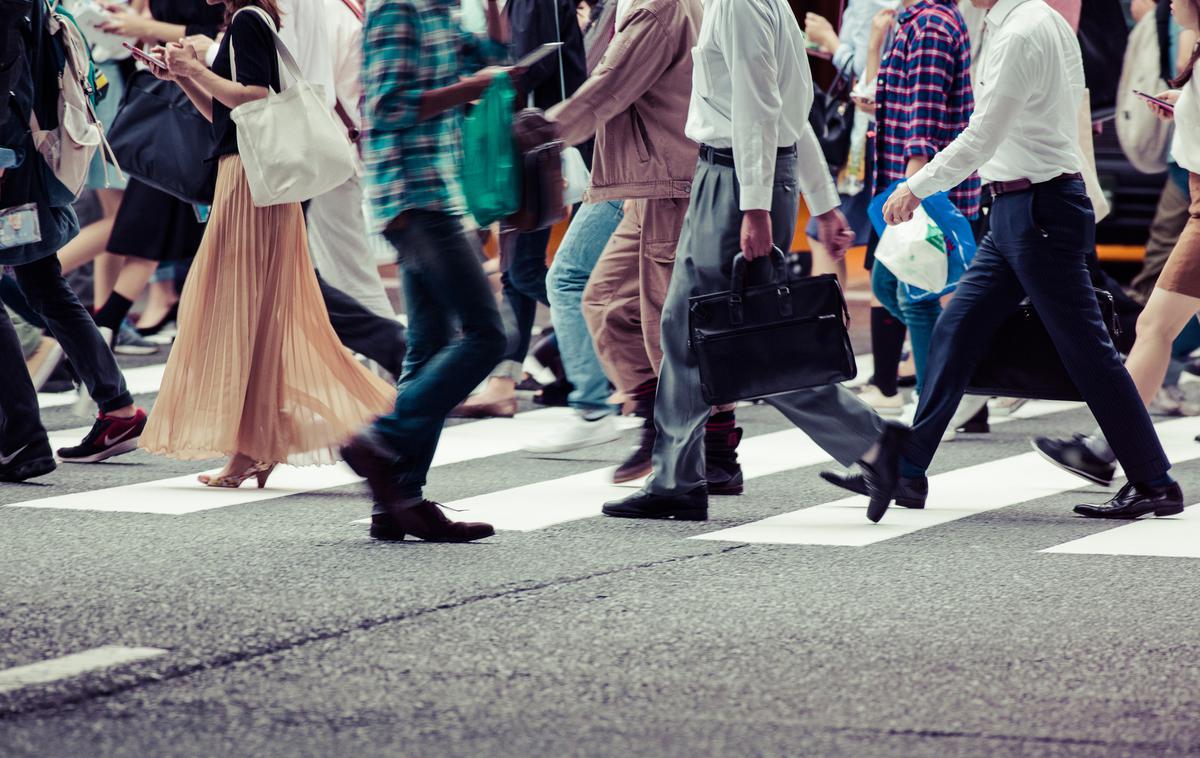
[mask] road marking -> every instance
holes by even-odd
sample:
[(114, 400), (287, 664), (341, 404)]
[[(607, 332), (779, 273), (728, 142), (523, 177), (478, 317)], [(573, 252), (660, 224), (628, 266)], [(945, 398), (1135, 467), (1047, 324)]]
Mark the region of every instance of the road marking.
[(1193, 505), (1177, 516), (1164, 518), (1146, 517), (1136, 522), (1110, 529), (1076, 540), (1045, 549), (1043, 553), (1144, 556), (1167, 557), (1200, 558), (1200, 505)]
[[(618, 486), (611, 483), (612, 466), (489, 493), (445, 504), (450, 508), (463, 512), (451, 514), (457, 519), (485, 521), (500, 530), (529, 531), (598, 515), (603, 503), (630, 495), (631, 487), (640, 487), (641, 481)], [(827, 453), (799, 429), (790, 430), (751, 437), (743, 441), (738, 451), (745, 479), (749, 480), (832, 461)], [(1012, 418), (998, 419), (996, 423), (1054, 413), (1076, 405), (1058, 403), (1030, 402)], [(368, 518), (354, 523), (368, 523)]]
[[(280, 466), (271, 476), (265, 489), (256, 489), (252, 482), (238, 489), (209, 488), (199, 484), (195, 474), (8, 504), (13, 507), (179, 515), (267, 500), (355, 483), (361, 480), (344, 463), (335, 465), (300, 467)], [(573, 411), (565, 408), (547, 408), (519, 414), (513, 419), (490, 419), (447, 427), (443, 434), (432, 466), (441, 466), (514, 452), (527, 440), (546, 433), (567, 419)], [(81, 466), (86, 464), (61, 464), (65, 466)]]
[[(982, 513), (1081, 488), (1081, 480), (1045, 462), (1034, 452), (936, 475), (930, 478), (930, 496), (925, 510), (911, 510), (892, 506), (882, 523), (872, 524), (864, 516), (866, 497), (854, 496), (732, 528), (697, 536), (690, 539), (746, 543), (822, 545), (862, 547)], [(1200, 446), (1193, 440), (1200, 427), (1200, 419), (1180, 419), (1155, 425), (1169, 459), (1179, 462), (1200, 458)]]
[[(158, 392), (161, 385), (166, 365), (163, 363), (122, 370), (129, 392), (134, 395), (144, 395)], [(61, 393), (38, 393), (38, 405), (41, 409), (73, 405), (79, 398), (75, 392), (65, 392)]]
[(0, 693), (12, 691), (33, 685), (44, 684), (81, 675), (90, 671), (122, 665), (163, 655), (169, 651), (163, 649), (146, 647), (103, 646), (81, 652), (0, 671)]

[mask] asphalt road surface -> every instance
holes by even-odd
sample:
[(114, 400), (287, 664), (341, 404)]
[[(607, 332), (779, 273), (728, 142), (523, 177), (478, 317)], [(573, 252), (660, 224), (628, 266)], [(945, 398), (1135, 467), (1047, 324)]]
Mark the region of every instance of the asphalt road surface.
[[(520, 445), (564, 413), (525, 407), (516, 419), (465, 423), (447, 430), (427, 494), (499, 528), (496, 537), (474, 545), (378, 544), (360, 522), (370, 511), (365, 487), (340, 467), (277, 471), (265, 490), (209, 491), (194, 483), (195, 474), (219, 466), (175, 462), (135, 453), (98, 466), (66, 465), (38, 482), (0, 488), (0, 756), (21, 756), (1163, 756), (1200, 754), (1200, 505), (1173, 519), (1099, 524), (1071, 516), (1071, 505), (1111, 495), (1057, 471), (1030, 453), (1029, 437), (1088, 430), (1092, 419), (1081, 406), (1033, 402), (988, 434), (947, 443), (935, 465), (930, 506), (924, 513), (893, 508), (880, 525), (867, 523), (861, 499), (847, 499), (816, 476), (829, 462), (811, 442), (766, 406), (739, 410), (748, 487), (744, 497), (713, 499), (708, 523), (634, 522), (597, 517), (601, 502), (628, 491), (604, 483), (631, 440), (555, 457), (519, 453)], [(1156, 420), (1186, 493), (1200, 503), (1200, 419)], [(87, 422), (55, 398), (45, 398), (45, 419), (56, 440), (79, 439)], [(129, 371), (140, 403), (150, 405), (161, 365)]]

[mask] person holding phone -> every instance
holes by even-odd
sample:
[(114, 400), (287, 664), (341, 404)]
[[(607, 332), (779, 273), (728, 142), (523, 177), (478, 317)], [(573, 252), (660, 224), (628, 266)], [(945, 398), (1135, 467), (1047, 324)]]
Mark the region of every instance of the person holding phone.
[[(1154, 400), (1168, 370), (1173, 342), (1200, 312), (1200, 81), (1195, 70), (1200, 53), (1198, 45), (1171, 84), (1176, 88), (1146, 98), (1146, 106), (1161, 119), (1175, 121), (1175, 131), (1171, 150), (1174, 161), (1189, 172), (1190, 205), (1188, 219), (1137, 322), (1136, 340), (1124, 364), (1142, 400), (1147, 405)], [(1109, 436), (1114, 430), (1103, 430), (1103, 426), (1090, 437), (1077, 436), (1069, 439), (1038, 438), (1034, 443), (1045, 458), (1091, 482), (1108, 485), (1115, 475), (1121, 435)], [(1085, 516), (1115, 518), (1134, 518), (1144, 513), (1135, 503), (1116, 503), (1106, 506), (1080, 506), (1075, 510)], [(1200, 33), (1200, 0), (1176, 0), (1172, 5), (1174, 18), (1186, 30)]]
[(988, 233), (933, 332), (926, 385), (901, 465), (901, 474), (912, 487), (928, 487), (925, 472), (978, 364), (1000, 325), (1027, 295), (1043, 321), (1068, 372), (1111, 442), (1129, 483), (1105, 506), (1077, 505), (1081, 515), (1132, 518), (1149, 513), (1168, 515), (1183, 510), (1182, 490), (1169, 474), (1170, 465), (1131, 376), (1122, 364), (1103, 319), (1086, 264), (1095, 244), (1095, 215), (1083, 181), (1077, 115), (1086, 88), (1079, 42), (1066, 20), (1042, 0), (973, 0), (975, 6), (988, 9), (986, 38), (979, 67), (976, 109), (966, 130), (891, 195), (882, 212), (889, 225), (910, 221), (922, 198), (955, 187), (977, 170), (994, 197)]
[(281, 22), (276, 0), (225, 0), (226, 30), (211, 71), (203, 62), (195, 45), (185, 42), (170, 43), (161, 51), (168, 68), (151, 68), (157, 77), (177, 82), (198, 110), (212, 121), (215, 141), (212, 159), (218, 162), (217, 185), (209, 221), (180, 302), (179, 331), (141, 444), (148, 452), (184, 459), (230, 458), (220, 474), (199, 478), (204, 485), (233, 488), (254, 477), (262, 488), (276, 463), (313, 464), (336, 460), (336, 447), (364, 421), (387, 409), (395, 392), (355, 360), (333, 333), (309, 257), (302, 209), (299, 203), (257, 207), (252, 200), (230, 111), (281, 87), (274, 28)]

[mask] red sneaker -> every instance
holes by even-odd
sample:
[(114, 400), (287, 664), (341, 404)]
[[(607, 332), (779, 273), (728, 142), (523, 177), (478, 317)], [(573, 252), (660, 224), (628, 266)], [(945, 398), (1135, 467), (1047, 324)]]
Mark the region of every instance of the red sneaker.
[(120, 418), (101, 413), (89, 433), (78, 446), (58, 449), (57, 454), (61, 461), (76, 463), (96, 463), (112, 457), (131, 452), (137, 449), (140, 436), (147, 422), (147, 416), (143, 409), (138, 408), (133, 416), (128, 418)]

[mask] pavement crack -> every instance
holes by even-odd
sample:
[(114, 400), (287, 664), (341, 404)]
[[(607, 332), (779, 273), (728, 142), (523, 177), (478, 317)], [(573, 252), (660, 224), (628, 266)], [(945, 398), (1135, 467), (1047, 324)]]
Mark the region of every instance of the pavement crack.
[[(84, 687), (83, 691), (72, 695), (39, 702), (36, 695), (23, 695), (22, 689), (0, 697), (0, 722), (24, 716), (47, 712), (119, 695), (150, 685), (163, 684), (199, 673), (218, 669), (265, 657), (289, 652), (305, 646), (340, 638), (392, 624), (410, 621), (443, 612), (458, 610), (474, 604), (515, 597), (548, 589), (575, 585), (599, 578), (722, 556), (750, 547), (744, 543), (717, 550), (626, 565), (581, 575), (556, 578), (496, 591), (481, 593), (418, 609), (361, 620), (351, 625), (315, 631), (244, 650), (221, 654), (182, 665), (168, 666), (167, 670), (144, 674), (114, 685)], [(35, 687), (23, 692), (36, 692)]]

